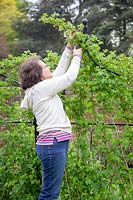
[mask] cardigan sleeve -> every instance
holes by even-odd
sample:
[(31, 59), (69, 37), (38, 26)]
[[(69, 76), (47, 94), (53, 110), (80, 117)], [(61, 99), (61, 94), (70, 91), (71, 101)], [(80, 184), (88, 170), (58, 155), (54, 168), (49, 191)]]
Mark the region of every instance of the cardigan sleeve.
[(71, 62), (69, 69), (68, 68), (67, 72), (60, 76), (54, 77), (50, 79), (44, 80), (38, 83), (36, 89), (36, 91), (38, 91), (40, 95), (39, 96), (43, 98), (46, 97), (54, 95), (63, 90), (67, 88), (74, 82), (78, 75), (80, 66), (80, 58), (76, 56), (74, 56)]
[(67, 70), (70, 64), (72, 52), (72, 50), (66, 47), (63, 53), (62, 54), (62, 55), (58, 64), (56, 68), (53, 73), (53, 77), (56, 77), (61, 75), (65, 73)]

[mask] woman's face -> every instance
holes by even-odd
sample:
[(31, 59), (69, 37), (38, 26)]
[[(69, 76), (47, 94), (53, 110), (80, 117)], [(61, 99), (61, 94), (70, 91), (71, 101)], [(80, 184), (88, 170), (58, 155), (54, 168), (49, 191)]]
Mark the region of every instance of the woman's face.
[(44, 80), (49, 79), (53, 77), (52, 74), (52, 73), (49, 68), (49, 66), (48, 66), (41, 60), (39, 60), (39, 64), (42, 69), (42, 80)]

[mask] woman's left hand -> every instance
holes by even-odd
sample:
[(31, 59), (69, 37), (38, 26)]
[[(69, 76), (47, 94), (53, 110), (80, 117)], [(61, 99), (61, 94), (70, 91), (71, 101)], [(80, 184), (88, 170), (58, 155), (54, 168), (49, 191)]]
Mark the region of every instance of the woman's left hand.
[(67, 47), (71, 49), (73, 49), (74, 45), (71, 41), (72, 40), (73, 40), (75, 36), (75, 32), (71, 32), (69, 35), (69, 42), (67, 43)]

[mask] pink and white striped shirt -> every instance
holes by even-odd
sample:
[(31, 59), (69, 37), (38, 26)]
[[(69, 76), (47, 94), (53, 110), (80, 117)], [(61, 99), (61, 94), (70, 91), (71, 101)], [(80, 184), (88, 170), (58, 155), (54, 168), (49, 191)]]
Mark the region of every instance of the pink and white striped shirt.
[(67, 141), (65, 140), (70, 140), (71, 138), (71, 134), (67, 132), (59, 130), (50, 130), (52, 131), (48, 131), (43, 134), (38, 135), (36, 144), (39, 145), (53, 145), (54, 138), (56, 138), (58, 142)]

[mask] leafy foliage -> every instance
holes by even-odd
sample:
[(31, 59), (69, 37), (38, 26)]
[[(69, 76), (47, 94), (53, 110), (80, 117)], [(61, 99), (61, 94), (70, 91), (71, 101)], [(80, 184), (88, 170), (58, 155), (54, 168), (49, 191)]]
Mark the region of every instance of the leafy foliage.
[[(74, 84), (66, 91), (66, 95), (63, 99), (67, 113), (70, 118), (73, 125), (73, 132), (74, 138), (70, 145), (68, 156), (68, 161), (61, 193), (61, 200), (102, 200), (120, 200), (124, 199), (131, 200), (133, 195), (133, 184), (132, 180), (133, 170), (129, 168), (128, 161), (132, 159), (133, 131), (132, 126), (127, 125), (133, 123), (133, 100), (132, 102), (133, 88), (132, 82), (133, 74), (133, 58), (127, 56), (123, 54), (117, 56), (116, 52), (105, 50), (102, 53), (100, 48), (101, 42), (93, 35), (89, 36), (82, 33), (82, 26), (75, 27), (71, 24), (58, 16), (49, 16), (46, 14), (40, 19), (46, 23), (50, 23), (63, 31), (64, 35), (68, 36), (71, 31), (77, 30), (75, 39), (72, 42), (81, 46), (83, 50), (83, 55), (82, 64), (78, 78)], [(1, 126), (1, 138), (5, 143), (1, 150), (1, 156), (2, 160), (0, 169), (1, 171), (1, 199), (24, 199), (31, 200), (36, 199), (39, 191), (40, 175), (40, 170), (39, 163), (35, 154), (33, 133), (33, 129), (24, 122), (32, 121), (33, 117), (31, 113), (23, 112), (19, 107), (21, 92), (19, 88), (12, 86), (12, 80), (17, 78), (19, 81), (18, 71), (20, 63), (27, 57), (31, 56), (31, 52), (27, 52), (18, 57), (11, 56), (7, 59), (1, 61), (2, 73), (8, 73), (11, 77), (7, 79), (8, 83), (0, 80), (2, 98), (1, 99), (1, 123), (4, 119), (6, 126)], [(56, 65), (59, 58), (58, 54), (48, 51), (48, 57), (44, 59), (53, 69)], [(97, 67), (93, 63), (87, 53), (88, 50), (93, 57), (102, 65), (120, 74), (120, 76), (115, 75)], [(14, 121), (21, 120), (22, 124), (7, 125), (7, 120)], [(116, 124), (125, 124), (120, 126)]]

